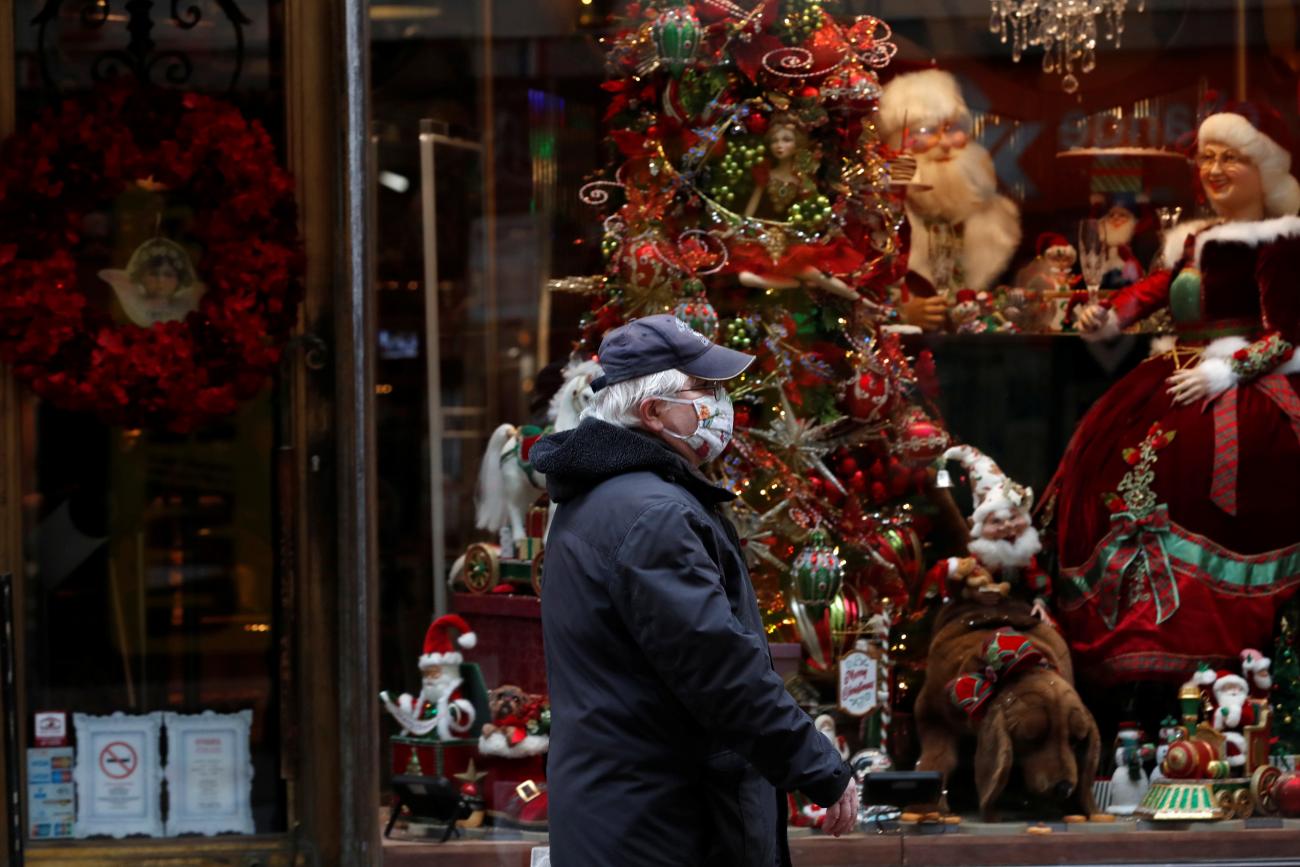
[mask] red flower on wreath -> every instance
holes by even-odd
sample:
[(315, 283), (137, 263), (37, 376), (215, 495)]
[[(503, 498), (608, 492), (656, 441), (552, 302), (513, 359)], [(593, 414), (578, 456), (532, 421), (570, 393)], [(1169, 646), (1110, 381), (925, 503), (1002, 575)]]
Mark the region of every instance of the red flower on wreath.
[[(291, 178), (277, 162), (273, 143), (264, 128), (228, 103), (201, 95), (110, 84), (83, 101), (68, 100), (5, 142), (0, 154), (0, 338), (0, 356), (41, 397), (67, 409), (91, 411), (107, 423), (188, 431), (229, 413), (261, 388), (278, 363), (295, 321), (304, 263)], [(114, 321), (107, 309), (87, 301), (86, 286), (95, 280), (77, 267), (85, 218), (134, 187), (161, 186), (193, 211), (188, 235), (202, 250), (194, 269), (206, 289), (194, 310), (183, 319), (144, 326)]]

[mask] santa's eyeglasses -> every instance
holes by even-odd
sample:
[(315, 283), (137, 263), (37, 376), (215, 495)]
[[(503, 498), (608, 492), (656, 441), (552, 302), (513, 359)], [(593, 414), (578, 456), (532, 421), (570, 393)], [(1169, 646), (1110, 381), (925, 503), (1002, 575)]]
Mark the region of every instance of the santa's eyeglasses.
[(971, 133), (970, 119), (961, 118), (945, 122), (937, 126), (919, 126), (906, 128), (904, 139), (904, 148), (914, 153), (922, 153), (943, 144), (952, 149), (960, 149), (968, 143)]

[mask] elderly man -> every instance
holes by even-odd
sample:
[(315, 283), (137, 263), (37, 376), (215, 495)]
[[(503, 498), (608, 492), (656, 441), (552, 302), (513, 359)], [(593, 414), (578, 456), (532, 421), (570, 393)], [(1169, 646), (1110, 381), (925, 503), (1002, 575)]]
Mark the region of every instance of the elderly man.
[(854, 827), (858, 796), (850, 768), (788, 693), (772, 667), (763, 626), (736, 533), (718, 508), (735, 495), (704, 478), (697, 467), (720, 456), (732, 436), (732, 406), (721, 382), (739, 375), (754, 358), (714, 344), (669, 314), (644, 317), (608, 333), (599, 349), (604, 375), (593, 382), (598, 397), (576, 429), (544, 437), (531, 453), (558, 507), (547, 542), (542, 615), (553, 722), (548, 769), (551, 857), (556, 867), (727, 865), (787, 865), (784, 791), (799, 791), (828, 810), (824, 828), (835, 836)]

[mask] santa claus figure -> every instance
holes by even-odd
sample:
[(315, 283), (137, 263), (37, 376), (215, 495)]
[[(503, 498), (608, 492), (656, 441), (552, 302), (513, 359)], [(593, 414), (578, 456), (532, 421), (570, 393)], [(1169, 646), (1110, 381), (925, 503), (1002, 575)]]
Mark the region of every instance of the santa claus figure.
[(1124, 202), (1116, 202), (1099, 221), (1101, 237), (1106, 247), (1103, 263), (1104, 271), (1101, 287), (1111, 289), (1122, 288), (1137, 282), (1145, 276), (1145, 271), (1131, 248), (1139, 222), (1133, 210)]
[(958, 460), (966, 468), (973, 488), (975, 507), (970, 519), (969, 558), (950, 558), (935, 565), (927, 580), (947, 585), (946, 597), (956, 597), (996, 604), (1013, 595), (1032, 605), (1033, 614), (1050, 623), (1047, 604), (1051, 591), (1049, 575), (1038, 564), (1036, 556), (1041, 550), (1039, 535), (1030, 518), (1034, 492), (1008, 478), (993, 460), (973, 447), (963, 445), (948, 449), (943, 456), (943, 461)]
[[(387, 692), (381, 692), (380, 697), (386, 708), (408, 734), (424, 736), (434, 732), (439, 740), (451, 740), (465, 736), (474, 725), (475, 711), (471, 702), (461, 696), (459, 689), (462, 683), (460, 668), (463, 659), (460, 649), (470, 649), (476, 645), (476, 637), (464, 619), (456, 615), (446, 615), (436, 619), (427, 630), (422, 653), (418, 661), (423, 685), (418, 697), (404, 692), (394, 703)], [(453, 646), (452, 632), (459, 633)]]
[(1255, 701), (1268, 702), (1273, 684), (1270, 670), (1271, 660), (1263, 655), (1257, 650), (1248, 648), (1242, 651), (1240, 655), (1243, 676), (1247, 681), (1249, 685), (1250, 698)]
[(901, 311), (905, 323), (935, 331), (945, 325), (946, 309), (959, 289), (988, 290), (1011, 261), (1021, 237), (1018, 207), (1009, 199), (998, 194), (994, 164), (988, 151), (971, 139), (971, 115), (953, 75), (932, 69), (899, 75), (884, 86), (880, 102), (881, 131), (890, 146), (914, 155), (918, 167), (906, 199), (906, 211), (911, 231), (909, 274), (909, 286), (930, 284), (935, 295), (914, 294), (903, 301)]
[(1044, 291), (1068, 291), (1080, 284), (1082, 278), (1073, 271), (1078, 256), (1075, 247), (1060, 233), (1046, 232), (1037, 237), (1037, 258), (1020, 273), (1017, 282), (1029, 288)]
[(1256, 723), (1256, 708), (1249, 700), (1249, 686), (1244, 678), (1228, 671), (1220, 671), (1214, 684), (1213, 691), (1217, 707), (1213, 719), (1213, 727), (1224, 734), (1227, 750), (1227, 759), (1230, 769), (1239, 770), (1244, 767), (1247, 757), (1247, 748), (1244, 729)]

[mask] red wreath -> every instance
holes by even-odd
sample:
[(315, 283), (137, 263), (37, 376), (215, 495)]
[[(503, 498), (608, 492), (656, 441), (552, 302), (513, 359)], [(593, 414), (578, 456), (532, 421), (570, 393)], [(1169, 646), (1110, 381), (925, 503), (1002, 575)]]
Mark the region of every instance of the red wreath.
[[(185, 432), (234, 411), (240, 403), (256, 394), (276, 367), (296, 319), (303, 263), (291, 177), (279, 165), (267, 130), (228, 103), (191, 93), (116, 86), (101, 89), (89, 101), (68, 101), (5, 143), (0, 156), (0, 356), (39, 396), (63, 408), (94, 413), (107, 423)], [(114, 321), (108, 305), (89, 303), (84, 286), (94, 285), (94, 269), (79, 261), (86, 218), (133, 186), (162, 190), (193, 209), (186, 239), (202, 250), (193, 268), (206, 290), (186, 318), (144, 325)]]

